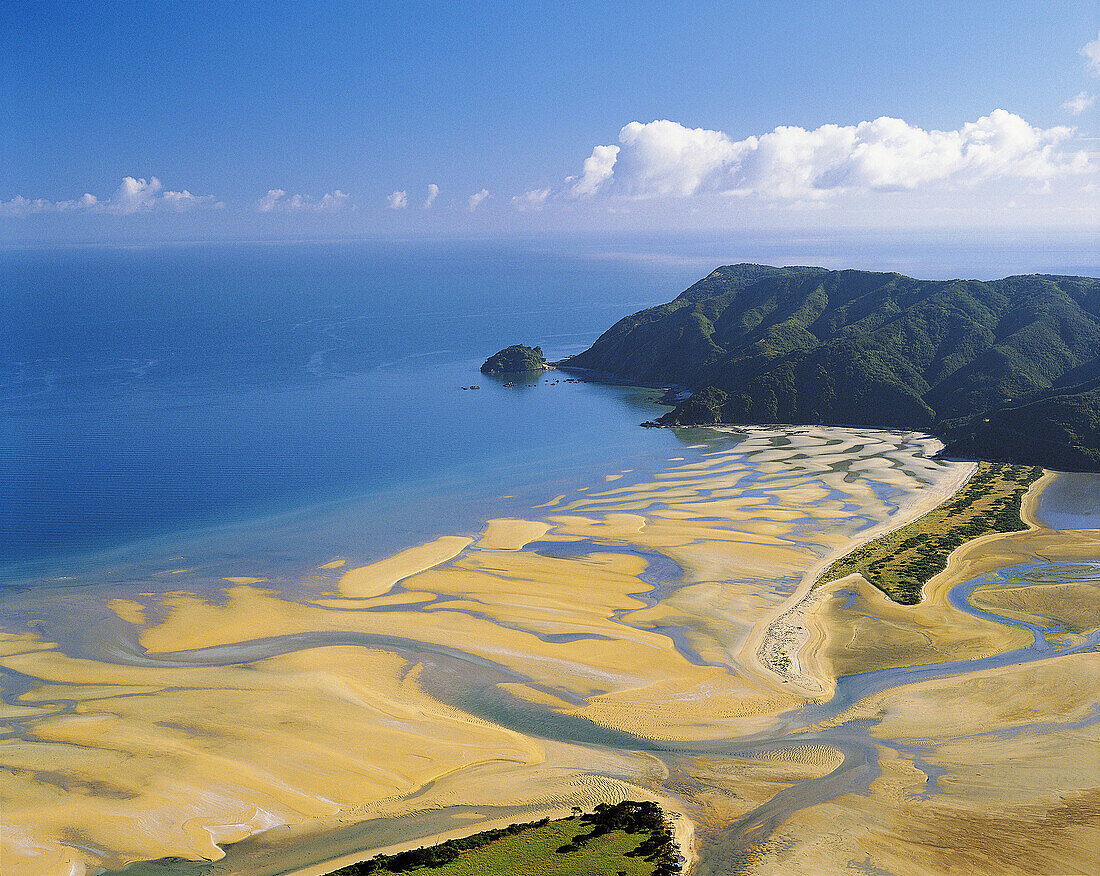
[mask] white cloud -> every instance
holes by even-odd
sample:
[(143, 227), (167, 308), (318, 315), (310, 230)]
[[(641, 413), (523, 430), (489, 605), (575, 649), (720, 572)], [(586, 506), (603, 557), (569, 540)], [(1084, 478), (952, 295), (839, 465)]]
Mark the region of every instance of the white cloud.
[(319, 199), (315, 199), (308, 195), (296, 194), (289, 196), (284, 189), (273, 189), (255, 203), (255, 210), (266, 213), (275, 212), (292, 213), (296, 212), (329, 213), (341, 211), (350, 206), (350, 196), (336, 188), (332, 193), (327, 193)]
[(624, 145), (618, 161), (620, 172), (628, 184), (628, 189), (639, 194), (674, 195), (687, 196), (720, 181), (710, 179), (737, 158), (737, 147), (724, 132), (699, 129), (689, 129), (676, 123), (662, 120), (643, 125), (633, 121), (620, 131), (620, 142)]
[(93, 195), (85, 193), (80, 199), (60, 201), (51, 201), (44, 199), (28, 199), (21, 196), (17, 196), (6, 202), (0, 201), (0, 216), (12, 216), (16, 217), (42, 213), (74, 212), (83, 210), (90, 211), (96, 210), (100, 203)]
[(334, 188), (332, 193), (326, 193), (319, 201), (315, 202), (315, 212), (337, 212), (349, 207), (354, 210), (354, 206), (350, 202), (350, 196), (346, 193)]
[(224, 203), (220, 202), (212, 195), (199, 196), (191, 194), (187, 189), (179, 192), (173, 191), (167, 191), (162, 194), (159, 201), (165, 208), (173, 211), (180, 212), (196, 208), (210, 207), (219, 209), (225, 207)]
[(428, 190), (428, 195), (422, 206), (423, 209), (429, 209), (439, 194), (440, 190), (438, 185), (434, 184), (429, 184), (427, 188)]
[(197, 196), (186, 190), (178, 191), (164, 191), (159, 179), (151, 176), (149, 180), (125, 177), (111, 198), (106, 202), (96, 202), (89, 206), (94, 209), (101, 207), (107, 212), (127, 215), (161, 208), (176, 212), (181, 212), (197, 208), (216, 208), (225, 207), (212, 195)]
[(482, 190), (468, 197), (468, 210), (472, 212), (477, 209), (480, 204), (488, 198), (491, 197), (489, 191), (483, 188)]
[(58, 208), (57, 203), (40, 199), (29, 199), (18, 195), (7, 201), (0, 201), (0, 216), (23, 216), (37, 213), (56, 212)]
[(124, 178), (112, 196), (104, 201), (89, 193), (73, 200), (51, 201), (39, 198), (33, 200), (18, 196), (6, 202), (0, 202), (0, 215), (13, 216), (23, 216), (35, 213), (76, 212), (80, 211), (124, 215), (161, 210), (180, 212), (195, 209), (222, 209), (225, 205), (212, 195), (195, 195), (187, 190), (177, 191), (165, 191), (158, 177), (140, 178), (128, 177)]
[(397, 210), (404, 209), (408, 206), (408, 198), (407, 191), (403, 190), (397, 190), (386, 197), (388, 208)]
[(94, 210), (101, 205), (99, 201), (93, 194), (86, 193), (78, 199), (56, 202), (56, 208), (60, 211), (65, 212), (79, 210)]
[(926, 130), (899, 119), (885, 117), (848, 126), (830, 124), (811, 130), (795, 126), (781, 126), (768, 133), (735, 141), (722, 131), (690, 129), (672, 121), (632, 122), (620, 129), (620, 146), (598, 146), (585, 162), (581, 175), (566, 179), (566, 191), (579, 198), (610, 191), (636, 198), (671, 196), (683, 197), (714, 192), (790, 200), (822, 198), (834, 193), (917, 189), (935, 185), (963, 187), (1000, 177), (1038, 183), (1089, 169), (1088, 155), (1063, 148), (1074, 132), (1068, 127), (1036, 128), (1015, 114), (999, 109), (953, 131)]
[(541, 189), (533, 189), (526, 192), (522, 195), (515, 196), (511, 199), (511, 203), (519, 210), (537, 210), (542, 208), (551, 194), (551, 188), (545, 188)]
[(1083, 90), (1076, 95), (1063, 103), (1061, 107), (1074, 115), (1078, 115), (1091, 107), (1095, 102), (1096, 98)]
[(265, 196), (257, 201), (255, 207), (258, 212), (271, 212), (275, 210), (282, 199), (286, 197), (286, 191), (281, 189), (272, 189), (267, 192)]
[(131, 177), (125, 177), (110, 200), (108, 210), (117, 213), (128, 214), (152, 209), (163, 187), (158, 178), (152, 176), (148, 181)]
[(600, 191), (611, 178), (616, 159), (620, 151), (620, 146), (595, 146), (591, 156), (584, 161), (582, 172), (579, 177), (575, 176), (567, 178), (566, 183), (571, 183), (570, 190), (573, 195), (579, 197), (591, 196)]
[(1086, 62), (1089, 69), (1094, 75), (1100, 75), (1100, 31), (1098, 31), (1097, 38), (1083, 46), (1078, 52), (1086, 58)]

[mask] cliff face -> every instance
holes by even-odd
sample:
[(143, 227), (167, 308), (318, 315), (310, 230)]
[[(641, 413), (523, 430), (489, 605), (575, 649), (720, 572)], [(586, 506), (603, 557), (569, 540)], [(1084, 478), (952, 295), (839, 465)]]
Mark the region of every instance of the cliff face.
[[(1043, 463), (1062, 468), (1094, 468), (1100, 465), (1100, 442), (1096, 420), (1100, 362), (1100, 279), (1029, 274), (995, 281), (923, 281), (896, 274), (736, 264), (718, 269), (670, 302), (624, 318), (601, 336), (591, 348), (564, 363), (647, 383), (676, 382), (696, 391), (663, 419), (664, 424), (737, 423), (839, 423), (932, 430), (945, 437), (951, 449), (995, 459)], [(1044, 435), (1013, 435), (1028, 420)]]

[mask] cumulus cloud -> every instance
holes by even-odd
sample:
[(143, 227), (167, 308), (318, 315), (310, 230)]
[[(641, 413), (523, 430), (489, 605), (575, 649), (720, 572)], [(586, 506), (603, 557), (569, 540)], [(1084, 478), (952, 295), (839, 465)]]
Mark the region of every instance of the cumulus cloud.
[(163, 187), (159, 179), (152, 177), (148, 180), (131, 177), (125, 177), (110, 200), (110, 211), (126, 214), (152, 209)]
[[(86, 193), (78, 199), (55, 202), (53, 205), (59, 212), (66, 212), (84, 210), (92, 211), (102, 206), (99, 200), (93, 194)], [(38, 203), (48, 203), (39, 199)]]
[(38, 213), (90, 212), (124, 215), (161, 210), (175, 212), (207, 208), (222, 208), (226, 206), (213, 195), (195, 195), (187, 190), (177, 191), (165, 190), (159, 179), (152, 177), (147, 179), (128, 177), (124, 178), (111, 197), (103, 201), (87, 192), (78, 199), (54, 201), (39, 198), (29, 199), (19, 196), (5, 202), (0, 201), (0, 215), (11, 216), (23, 216)]
[(337, 189), (317, 199), (307, 195), (298, 194), (288, 195), (284, 189), (273, 189), (255, 203), (255, 208), (258, 212), (269, 213), (273, 212), (288, 213), (302, 212), (319, 213), (329, 213), (341, 211), (350, 206), (350, 195)]
[(405, 209), (408, 205), (408, 195), (406, 190), (397, 190), (386, 197), (388, 208), (396, 210), (401, 209)]
[(590, 157), (584, 161), (581, 175), (567, 178), (566, 182), (570, 185), (570, 190), (573, 195), (579, 197), (591, 196), (599, 192), (612, 178), (614, 166), (621, 147), (613, 145), (595, 147)]
[(18, 195), (7, 201), (0, 201), (0, 216), (23, 216), (35, 213), (57, 212), (57, 203), (39, 199), (29, 199)]
[(515, 196), (511, 199), (513, 206), (520, 210), (537, 210), (542, 208), (551, 194), (551, 188), (543, 188), (530, 190), (521, 195)]
[(1061, 107), (1074, 115), (1078, 115), (1091, 107), (1095, 103), (1096, 97), (1082, 90), (1076, 95), (1063, 103)]
[(1054, 178), (1090, 169), (1088, 155), (1064, 148), (1074, 131), (1068, 127), (1036, 128), (1017, 115), (999, 108), (954, 131), (925, 130), (900, 119), (885, 117), (848, 126), (829, 124), (810, 130), (795, 126), (781, 126), (768, 133), (735, 141), (722, 131), (688, 128), (673, 121), (632, 122), (620, 129), (619, 146), (596, 146), (578, 176), (566, 178), (564, 192), (575, 197), (589, 197), (607, 191), (638, 198), (669, 196), (682, 197), (716, 192), (776, 199), (817, 199), (841, 192), (911, 190), (934, 185), (967, 186), (1001, 177), (1045, 184)]
[(481, 203), (491, 196), (488, 190), (483, 188), (482, 190), (468, 197), (468, 210), (471, 212), (475, 211)]
[(427, 188), (428, 190), (428, 195), (422, 206), (423, 209), (429, 209), (439, 194), (440, 190), (438, 185), (434, 184), (429, 184)]
[(1078, 52), (1086, 58), (1086, 63), (1090, 71), (1095, 75), (1100, 75), (1100, 31), (1098, 31), (1097, 38), (1083, 46)]
[(82, 210), (94, 210), (100, 204), (94, 195), (86, 194), (79, 199), (60, 201), (50, 201), (42, 198), (28, 199), (22, 196), (17, 196), (7, 201), (0, 201), (0, 216), (12, 216), (16, 217), (42, 213), (49, 213), (70, 212)]
[(271, 212), (277, 209), (277, 207), (287, 195), (286, 191), (281, 189), (272, 189), (267, 192), (266, 195), (257, 201), (255, 206), (257, 211), (262, 212)]
[(342, 210), (350, 205), (353, 210), (355, 206), (350, 204), (350, 195), (335, 188), (332, 193), (326, 193), (320, 200), (316, 202), (317, 208), (317, 212), (334, 212)]
[(620, 130), (620, 142), (624, 145), (617, 162), (622, 179), (631, 193), (688, 196), (700, 190), (721, 185), (721, 181), (713, 178), (738, 158), (739, 147), (723, 132), (697, 128), (692, 130), (666, 119), (644, 124), (632, 122)]
[(187, 190), (177, 191), (168, 191), (163, 193), (160, 198), (160, 202), (165, 208), (178, 212), (204, 206), (214, 207), (218, 206), (213, 195), (200, 196), (194, 195)]

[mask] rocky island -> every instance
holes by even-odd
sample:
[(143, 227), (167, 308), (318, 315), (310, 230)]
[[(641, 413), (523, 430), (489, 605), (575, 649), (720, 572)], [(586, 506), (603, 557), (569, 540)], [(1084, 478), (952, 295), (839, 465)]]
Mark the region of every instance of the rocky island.
[(520, 344), (516, 344), (501, 350), (492, 356), (481, 366), (480, 371), (486, 374), (505, 374), (534, 372), (546, 370), (550, 367), (545, 358), (541, 346), (530, 347)]

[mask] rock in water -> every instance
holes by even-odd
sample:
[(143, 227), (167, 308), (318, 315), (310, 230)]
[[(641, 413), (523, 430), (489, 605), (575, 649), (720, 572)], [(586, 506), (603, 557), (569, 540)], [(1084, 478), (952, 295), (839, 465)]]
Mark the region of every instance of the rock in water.
[(504, 349), (490, 357), (481, 367), (481, 372), (487, 374), (502, 374), (541, 371), (550, 368), (540, 346), (532, 347), (517, 344)]

